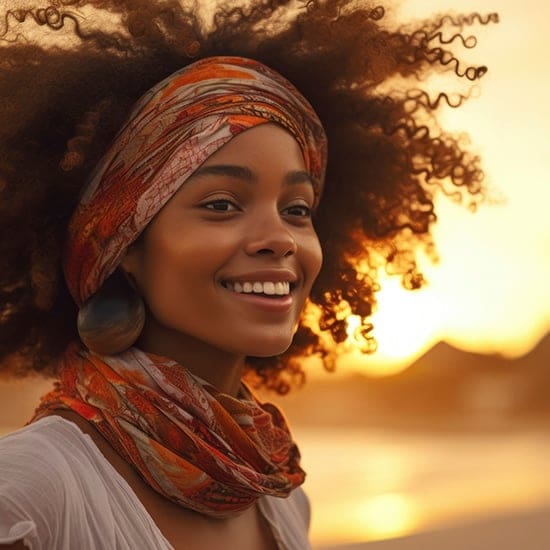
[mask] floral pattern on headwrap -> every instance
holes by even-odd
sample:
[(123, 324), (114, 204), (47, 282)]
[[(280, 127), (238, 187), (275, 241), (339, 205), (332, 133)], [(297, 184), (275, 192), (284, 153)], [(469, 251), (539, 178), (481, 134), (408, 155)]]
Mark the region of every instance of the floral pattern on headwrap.
[(326, 162), (326, 138), (322, 125), (310, 104), (285, 78), (257, 61), (238, 57), (214, 57), (201, 60), (178, 71), (149, 90), (137, 103), (88, 183), (69, 225), (63, 260), (65, 276), (71, 294), (79, 306), (95, 293), (118, 266), (128, 247), (196, 169), (209, 157), (240, 132), (267, 122), (275, 122), (291, 133), (301, 148), (306, 167), (318, 192), (323, 181)]

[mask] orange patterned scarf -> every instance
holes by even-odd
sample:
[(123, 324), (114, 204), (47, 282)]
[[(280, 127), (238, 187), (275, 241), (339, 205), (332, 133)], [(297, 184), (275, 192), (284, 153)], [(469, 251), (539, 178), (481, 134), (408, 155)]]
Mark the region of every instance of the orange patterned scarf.
[(115, 356), (98, 357), (73, 344), (67, 350), (56, 389), (43, 397), (34, 419), (57, 409), (71, 409), (94, 424), (120, 455), (137, 469), (146, 482), (157, 491), (177, 503), (203, 514), (214, 517), (226, 517), (240, 513), (263, 494), (284, 497), (304, 481), (305, 475), (299, 465), (299, 452), (290, 435), (285, 420), (273, 404), (258, 402), (243, 383), (238, 399), (222, 393), (172, 360), (146, 353), (134, 348)]

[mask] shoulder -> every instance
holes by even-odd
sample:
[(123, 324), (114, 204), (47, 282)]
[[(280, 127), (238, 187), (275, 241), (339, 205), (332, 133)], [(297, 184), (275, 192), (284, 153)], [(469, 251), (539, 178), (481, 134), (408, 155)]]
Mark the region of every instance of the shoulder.
[(286, 507), (291, 510), (294, 517), (299, 518), (300, 522), (304, 525), (306, 529), (309, 529), (311, 514), (310, 500), (302, 487), (298, 487), (288, 496)]
[(66, 426), (58, 426), (55, 420), (45, 419), (0, 438), (0, 543), (10, 543), (23, 539), (38, 548), (38, 539), (43, 537), (42, 533), (55, 531), (59, 516), (59, 509), (65, 505), (65, 489), (67, 485), (67, 476), (71, 475), (72, 462), (71, 455), (74, 451), (74, 438)]
[(310, 549), (308, 537), (310, 518), (310, 504), (307, 496), (303, 489), (300, 487), (292, 491), (288, 498), (282, 498), (266, 496), (261, 498), (258, 503), (261, 512), (270, 525), (274, 534), (275, 538), (279, 540), (284, 548), (291, 548)]
[(106, 485), (98, 472), (97, 458), (84, 436), (75, 425), (58, 417), (53, 416), (42, 419), (0, 439), (0, 543), (10, 543), (22, 539), (32, 548), (66, 548), (65, 541), (75, 526), (88, 517), (88, 508), (90, 503), (105, 499)]
[(58, 443), (66, 441), (70, 442), (78, 439), (79, 431), (68, 422), (57, 416), (48, 416), (26, 426), (1, 437), (0, 438), (0, 460), (17, 452), (23, 452), (25, 456), (29, 455), (36, 455), (41, 448), (51, 446), (53, 450), (58, 449)]
[[(23, 538), (32, 549), (51, 548), (134, 548), (144, 541), (145, 547), (166, 548), (162, 537), (131, 489), (108, 461), (91, 438), (76, 423), (58, 416), (49, 416), (0, 439), (0, 543), (10, 543)], [(14, 530), (20, 535), (14, 539)]]
[(0, 438), (0, 494), (5, 495), (7, 491), (26, 490), (36, 486), (42, 490), (47, 489), (49, 494), (53, 496), (58, 491), (60, 478), (71, 474), (66, 465), (75, 462), (74, 454), (79, 455), (80, 446), (77, 433), (71, 433), (70, 426), (66, 426), (52, 417), (44, 419)]
[(0, 439), (0, 502), (1, 522), (8, 522), (1, 527), (21, 534), (21, 530), (54, 533), (66, 511), (75, 509), (75, 504), (82, 498), (83, 492), (94, 476), (94, 458), (81, 432), (68, 421), (52, 416), (31, 424)]
[(90, 472), (89, 466), (95, 458), (85, 437), (75, 425), (58, 417), (51, 416), (38, 421), (12, 433), (0, 438), (0, 486), (3, 494), (8, 487), (26, 490), (38, 487), (53, 497), (65, 491), (66, 483), (83, 472)]

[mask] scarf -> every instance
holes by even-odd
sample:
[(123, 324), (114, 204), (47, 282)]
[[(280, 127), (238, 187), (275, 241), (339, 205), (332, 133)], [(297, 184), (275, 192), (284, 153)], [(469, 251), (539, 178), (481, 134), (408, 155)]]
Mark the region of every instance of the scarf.
[(88, 352), (75, 343), (66, 352), (55, 389), (43, 398), (33, 420), (57, 409), (68, 409), (74, 411), (93, 424), (121, 456), (136, 468), (144, 480), (154, 489), (174, 502), (211, 517), (228, 517), (239, 513), (263, 495), (283, 497), (304, 481), (305, 475), (299, 465), (300, 453), (292, 440), (284, 418), (273, 404), (258, 402), (248, 388), (242, 383), (239, 399), (222, 393), (184, 368), (175, 361), (132, 348), (118, 355), (101, 357)]
[(194, 63), (178, 71), (152, 88), (139, 100), (90, 179), (69, 224), (63, 259), (64, 272), (69, 291), (79, 307), (94, 294), (119, 264), (129, 246), (187, 179), (205, 160), (242, 131), (267, 122), (277, 123), (291, 133), (301, 148), (305, 163), (318, 195), (323, 181), (326, 162), (326, 137), (322, 126), (312, 107), (296, 88), (280, 75), (257, 61), (238, 57), (211, 57)]

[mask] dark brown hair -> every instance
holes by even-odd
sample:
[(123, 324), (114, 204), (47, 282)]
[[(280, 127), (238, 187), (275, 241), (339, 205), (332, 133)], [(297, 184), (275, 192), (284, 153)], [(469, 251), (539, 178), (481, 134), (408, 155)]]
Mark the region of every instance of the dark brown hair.
[(60, 272), (60, 252), (68, 220), (84, 182), (137, 98), (158, 81), (195, 59), (213, 55), (239, 55), (255, 58), (283, 74), (309, 99), (325, 126), (329, 141), (328, 169), (324, 195), (314, 221), (324, 250), (324, 265), (310, 299), (320, 310), (319, 332), (302, 323), (287, 354), (269, 359), (250, 358), (251, 369), (263, 384), (284, 394), (292, 381), (304, 377), (298, 361), (304, 356), (318, 354), (329, 369), (334, 365), (333, 345), (346, 339), (346, 314), (362, 317), (361, 337), (367, 351), (373, 347), (368, 320), (375, 302), (378, 268), (401, 275), (406, 288), (416, 289), (424, 282), (416, 267), (417, 246), (431, 247), (430, 229), (435, 220), (434, 195), (438, 190), (476, 206), (486, 194), (478, 158), (465, 151), (458, 139), (439, 129), (433, 114), (441, 103), (459, 107), (465, 97), (452, 104), (446, 92), (430, 96), (420, 88), (426, 76), (435, 71), (449, 73), (453, 78), (475, 82), (487, 68), (463, 66), (451, 49), (454, 44), (472, 48), (476, 41), (461, 34), (465, 26), (497, 21), (497, 15), (445, 16), (396, 29), (385, 23), (384, 7), (342, 0), (308, 1), (298, 8), (289, 0), (257, 0), (238, 8), (220, 3), (210, 18), (173, 0), (53, 0), (47, 9), (5, 10), (0, 63), (0, 359), (4, 373), (19, 375), (32, 370), (52, 374), (67, 343), (76, 337), (75, 310)]

